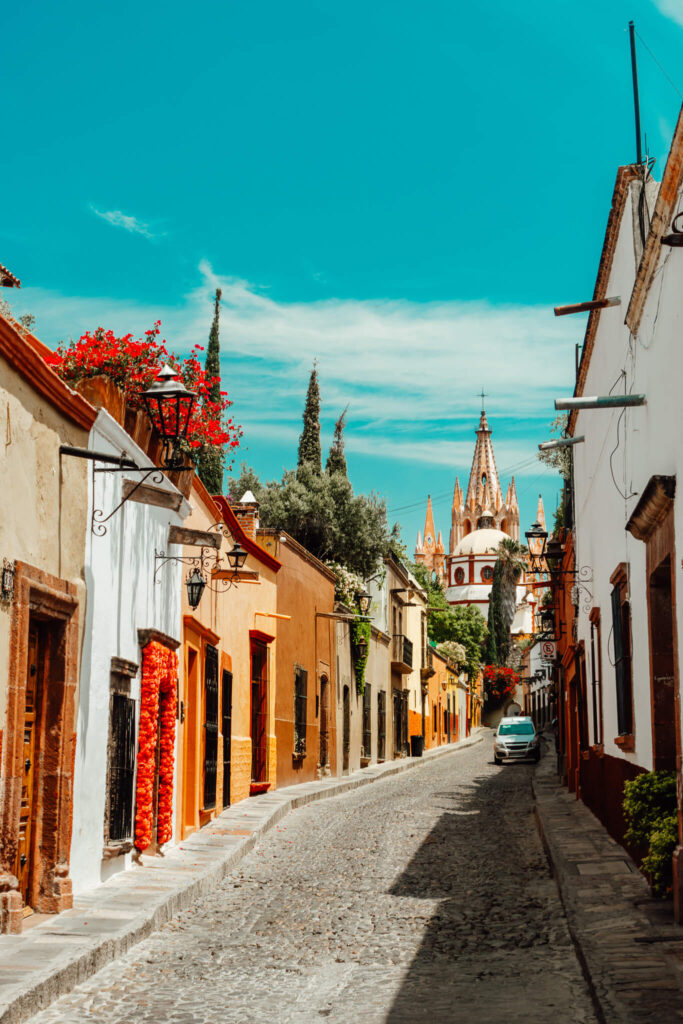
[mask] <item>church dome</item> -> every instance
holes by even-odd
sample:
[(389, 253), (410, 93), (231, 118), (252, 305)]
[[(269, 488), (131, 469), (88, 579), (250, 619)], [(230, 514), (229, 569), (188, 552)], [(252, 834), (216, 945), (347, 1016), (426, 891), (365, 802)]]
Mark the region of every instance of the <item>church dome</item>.
[(490, 553), (496, 553), (501, 540), (510, 539), (509, 535), (497, 529), (486, 528), (473, 531), (462, 539), (457, 545), (453, 553), (455, 558), (472, 554), (479, 555)]

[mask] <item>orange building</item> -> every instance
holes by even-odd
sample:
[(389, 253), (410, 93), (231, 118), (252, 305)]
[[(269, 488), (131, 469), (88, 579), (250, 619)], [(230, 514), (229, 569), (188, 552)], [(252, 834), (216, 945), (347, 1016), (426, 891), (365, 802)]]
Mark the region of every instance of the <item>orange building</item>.
[[(252, 531), (245, 530), (224, 497), (212, 498), (195, 475), (190, 498), (194, 510), (175, 538), (187, 563), (195, 558), (208, 583), (196, 609), (190, 607), (187, 594), (183, 594), (183, 650), (179, 715), (176, 836), (180, 840), (206, 823), (225, 807), (249, 796), (255, 784), (264, 788), (274, 787), (277, 779), (274, 724), (277, 603), (276, 579), (281, 564), (255, 541)], [(226, 567), (225, 553), (237, 542), (248, 552), (246, 562), (234, 581), (226, 570), (212, 571), (217, 555)], [(188, 576), (195, 566), (188, 564)]]
[(277, 582), (278, 636), (276, 662), (275, 732), (277, 747), (277, 781), (282, 786), (313, 780), (330, 772), (330, 766), (336, 763), (334, 632), (334, 608), (335, 574), (291, 536), (279, 530), (259, 529), (257, 535), (260, 542), (282, 565)]

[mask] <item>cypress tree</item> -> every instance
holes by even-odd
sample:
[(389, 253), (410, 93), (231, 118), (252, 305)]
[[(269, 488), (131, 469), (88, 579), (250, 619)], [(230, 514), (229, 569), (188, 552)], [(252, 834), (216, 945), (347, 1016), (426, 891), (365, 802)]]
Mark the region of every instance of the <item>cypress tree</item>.
[[(219, 331), (220, 303), (222, 295), (221, 289), (217, 287), (214, 302), (214, 316), (210, 332), (205, 364), (206, 375), (214, 378), (208, 397), (211, 402), (220, 402), (220, 352)], [(223, 454), (220, 450), (203, 451), (198, 462), (197, 473), (211, 495), (222, 494), (223, 480)]]
[(308, 464), (316, 475), (322, 475), (322, 454), (320, 436), (320, 396), (317, 369), (317, 361), (314, 361), (313, 367), (310, 377), (303, 417), (303, 429), (299, 439), (298, 462), (299, 467)]
[(331, 474), (336, 472), (341, 473), (346, 477), (348, 476), (347, 465), (344, 450), (344, 441), (343, 434), (348, 407), (348, 405), (342, 412), (335, 424), (333, 441), (330, 447), (327, 460), (326, 467), (327, 472)]

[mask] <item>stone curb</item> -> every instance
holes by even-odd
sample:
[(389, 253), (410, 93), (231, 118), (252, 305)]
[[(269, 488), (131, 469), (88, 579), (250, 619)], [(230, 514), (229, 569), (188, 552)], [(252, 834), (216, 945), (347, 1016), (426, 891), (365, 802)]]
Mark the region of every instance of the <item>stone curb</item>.
[[(554, 770), (554, 751), (551, 745), (531, 778), (537, 826), (556, 881), (571, 937), (591, 993), (598, 1021), (602, 1024), (644, 1024), (649, 1021), (670, 1022), (683, 1019), (683, 995), (677, 969), (669, 953), (683, 935), (670, 919), (662, 921), (662, 903), (651, 897), (647, 883), (622, 847), (613, 839), (587, 806), (561, 786)], [(668, 950), (661, 937), (674, 943)]]
[(344, 777), (297, 785), (248, 799), (229, 808), (160, 858), (141, 856), (142, 868), (135, 867), (74, 898), (74, 908), (40, 923), (18, 936), (0, 936), (0, 1024), (20, 1024), (128, 951), (202, 896), (211, 892), (287, 813), (312, 801), (345, 795), (360, 787), (389, 778), (401, 772), (426, 765), (438, 757), (457, 752), (483, 740), (488, 730), (483, 726), (462, 741), (426, 751), (422, 758), (407, 758), (367, 767)]

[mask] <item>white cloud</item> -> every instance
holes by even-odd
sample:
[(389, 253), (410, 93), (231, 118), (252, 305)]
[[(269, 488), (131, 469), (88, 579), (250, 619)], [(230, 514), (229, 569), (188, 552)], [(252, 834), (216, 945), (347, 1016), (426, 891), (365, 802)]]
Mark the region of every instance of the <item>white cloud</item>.
[(656, 6), (664, 16), (670, 18), (683, 26), (683, 0), (654, 0)]
[(418, 303), (401, 300), (358, 301), (338, 299), (292, 303), (279, 302), (243, 280), (221, 277), (205, 262), (200, 267), (201, 282), (176, 306), (120, 300), (66, 296), (35, 288), (22, 289), (20, 304), (37, 316), (37, 332), (49, 345), (102, 324), (116, 332), (140, 334), (159, 318), (170, 349), (184, 352), (196, 343), (205, 344), (210, 323), (213, 289), (223, 288), (221, 331), (224, 382), (235, 402), (233, 415), (245, 428), (245, 443), (260, 438), (295, 445), (300, 431), (300, 412), (313, 358), (318, 358), (323, 402), (323, 431), (327, 438), (339, 409), (350, 403), (347, 451), (446, 466), (469, 466), (480, 403), (477, 394), (484, 386), (489, 420), (496, 433), (496, 453), (501, 470), (532, 457), (554, 414), (552, 398), (572, 392), (574, 344), (583, 334), (582, 322), (555, 319), (549, 307), (495, 306), (486, 302), (444, 302)]
[(148, 225), (142, 222), (132, 215), (125, 214), (121, 211), (116, 210), (112, 211), (101, 211), (91, 203), (90, 208), (94, 214), (113, 226), (122, 228), (129, 233), (139, 234), (146, 238), (151, 239), (157, 237), (150, 229)]

